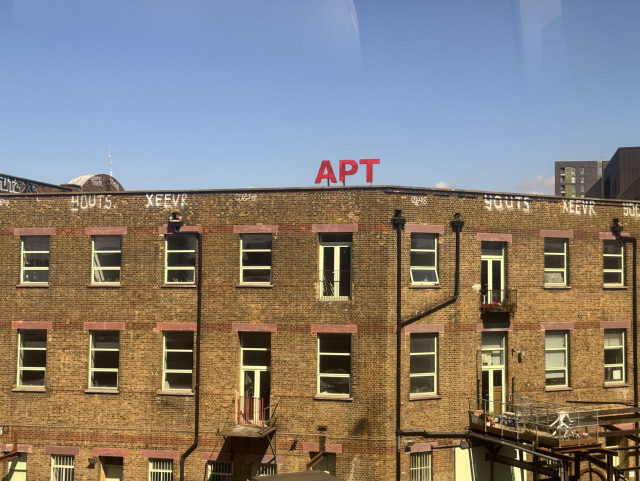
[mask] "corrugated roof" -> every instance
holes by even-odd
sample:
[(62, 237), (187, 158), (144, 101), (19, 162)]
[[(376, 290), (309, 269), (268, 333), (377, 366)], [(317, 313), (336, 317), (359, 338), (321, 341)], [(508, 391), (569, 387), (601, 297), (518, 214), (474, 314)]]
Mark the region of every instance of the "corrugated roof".
[(82, 186), (91, 178), (97, 175), (103, 175), (101, 174), (86, 174), (88, 175), (84, 175), (76, 177), (70, 180), (68, 183), (71, 184)]

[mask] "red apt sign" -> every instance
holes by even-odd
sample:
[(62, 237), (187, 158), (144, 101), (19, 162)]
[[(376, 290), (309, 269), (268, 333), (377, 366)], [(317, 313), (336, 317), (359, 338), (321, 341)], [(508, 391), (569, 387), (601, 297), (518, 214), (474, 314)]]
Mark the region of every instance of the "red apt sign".
[[(355, 160), (339, 160), (339, 180), (344, 183), (347, 176), (353, 175), (357, 173), (359, 167)], [(331, 183), (337, 183), (335, 175), (330, 160), (324, 160), (321, 164), (319, 171), (316, 178), (315, 183), (318, 184), (324, 179), (328, 179)], [(366, 182), (370, 183), (373, 182), (373, 166), (380, 163), (380, 159), (359, 159), (359, 165), (366, 165)]]

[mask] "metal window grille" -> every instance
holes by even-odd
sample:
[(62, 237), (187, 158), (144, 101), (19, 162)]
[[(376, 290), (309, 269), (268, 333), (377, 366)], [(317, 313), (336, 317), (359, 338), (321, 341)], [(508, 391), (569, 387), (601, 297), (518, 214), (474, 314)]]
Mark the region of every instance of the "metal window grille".
[(92, 283), (101, 284), (119, 284), (121, 280), (121, 236), (92, 236)]
[(267, 284), (271, 283), (272, 242), (272, 234), (243, 234), (241, 237), (241, 271), (240, 282), (254, 284), (254, 283)]
[(604, 332), (604, 356), (605, 378), (605, 383), (620, 383), (625, 382), (625, 375), (626, 371), (625, 364), (625, 329), (606, 329)]
[(410, 456), (410, 481), (431, 481), (431, 453), (412, 453)]
[(604, 285), (624, 285), (624, 246), (620, 241), (614, 240), (605, 240), (603, 243), (603, 281)]
[(163, 373), (163, 390), (177, 390), (188, 391), (192, 390), (193, 360), (193, 332), (189, 331), (164, 332)]
[(172, 234), (165, 237), (166, 248), (165, 265), (165, 282), (168, 284), (193, 284), (195, 281), (195, 272), (196, 256), (195, 252), (196, 246), (196, 239), (195, 235), (178, 235)]
[(89, 386), (92, 388), (117, 389), (118, 385), (119, 355), (119, 331), (92, 331), (90, 339), (90, 355)]
[(411, 334), (410, 339), (410, 395), (429, 394), (435, 394), (437, 391), (437, 334)]
[(546, 372), (546, 386), (568, 386), (568, 335), (567, 331), (545, 331), (545, 350)]
[(46, 362), (46, 354), (47, 330), (19, 330), (19, 335), (17, 384), (21, 386), (45, 386)]
[(161, 459), (149, 459), (149, 481), (173, 481), (173, 460)]
[(437, 269), (437, 252), (438, 238), (437, 234), (419, 233), (411, 233), (410, 265), (411, 281), (414, 284), (439, 284)]
[(567, 285), (567, 240), (560, 238), (545, 238), (544, 243), (544, 258), (545, 262), (544, 269), (544, 285), (563, 286)]
[(231, 481), (233, 474), (233, 464), (230, 462), (226, 462), (210, 461), (208, 464), (208, 481)]
[(326, 394), (340, 396), (350, 396), (351, 346), (351, 334), (320, 334), (318, 337), (318, 375), (317, 392), (320, 394)]
[(48, 236), (31, 236), (27, 237), (22, 237), (22, 249), (21, 280), (22, 283), (48, 283), (49, 279), (49, 261), (50, 255), (49, 251), (50, 240)]
[(52, 455), (51, 462), (51, 481), (73, 481), (74, 477), (74, 456), (62, 455)]
[(251, 464), (251, 477), (255, 477), (275, 475), (277, 474), (277, 465), (274, 463), (266, 464)]

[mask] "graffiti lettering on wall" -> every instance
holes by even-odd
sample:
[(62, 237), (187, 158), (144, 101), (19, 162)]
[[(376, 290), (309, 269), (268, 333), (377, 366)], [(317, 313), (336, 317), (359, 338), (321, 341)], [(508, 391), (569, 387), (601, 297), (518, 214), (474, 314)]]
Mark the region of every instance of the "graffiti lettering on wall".
[(4, 206), (9, 205), (9, 200), (1, 199), (0, 200), (0, 206)]
[(187, 193), (181, 194), (145, 194), (147, 199), (146, 207), (151, 208), (153, 207), (167, 209), (180, 207), (183, 208), (189, 205), (187, 202)]
[(255, 202), (257, 198), (257, 194), (250, 194), (247, 193), (243, 194), (235, 194), (235, 200), (239, 202), (243, 202), (250, 201)]
[(114, 207), (114, 210), (116, 205), (112, 204), (111, 195), (96, 194), (96, 195), (71, 195), (71, 212), (78, 212), (79, 210), (96, 209), (102, 209), (109, 210)]
[(4, 176), (0, 176), (0, 191), (12, 193), (37, 193), (38, 191), (37, 184), (30, 182), (24, 182), (20, 180), (10, 177)]
[(530, 203), (528, 197), (516, 196), (485, 195), (484, 195), (484, 199), (485, 207), (490, 211), (494, 210), (501, 211), (510, 211), (517, 210), (526, 213), (530, 213)]
[(426, 205), (427, 203), (427, 197), (425, 196), (419, 197), (421, 196), (413, 196), (411, 197), (411, 201), (415, 206)]
[(628, 203), (623, 203), (623, 215), (626, 217), (632, 217), (636, 219), (640, 218), (640, 207), (638, 204)]
[(575, 215), (584, 215), (595, 216), (596, 214), (594, 207), (595, 203), (594, 201), (578, 200), (563, 200), (563, 213), (567, 213)]

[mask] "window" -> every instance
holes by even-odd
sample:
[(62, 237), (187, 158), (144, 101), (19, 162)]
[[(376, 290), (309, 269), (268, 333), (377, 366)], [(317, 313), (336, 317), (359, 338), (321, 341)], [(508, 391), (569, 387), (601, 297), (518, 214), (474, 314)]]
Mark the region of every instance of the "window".
[(349, 300), (351, 297), (351, 263), (352, 235), (350, 234), (320, 234), (320, 298), (328, 300)]
[(277, 465), (273, 463), (267, 464), (261, 463), (263, 464), (251, 464), (251, 477), (255, 477), (275, 475), (277, 474)]
[(92, 283), (97, 284), (119, 284), (121, 279), (121, 236), (93, 236), (92, 241)]
[(17, 383), (20, 386), (45, 386), (46, 356), (47, 330), (19, 330), (18, 376)]
[(602, 174), (602, 167), (598, 167), (597, 170), (598, 177), (599, 176), (603, 175)]
[(325, 394), (339, 396), (350, 396), (351, 348), (351, 334), (318, 334), (318, 376), (317, 389), (318, 394)]
[[(581, 193), (584, 193), (585, 191), (584, 185), (581, 185), (580, 188)], [(584, 197), (583, 195), (582, 197)]]
[(581, 177), (581, 184), (584, 184), (584, 177)]
[(191, 283), (195, 283), (195, 267), (196, 257), (195, 253), (196, 243), (196, 237), (193, 235), (169, 235), (165, 236), (166, 242), (165, 283), (170, 284)]
[(563, 183), (564, 185), (565, 181), (566, 178), (564, 174), (562, 176), (561, 174), (560, 181), (562, 185)]
[(149, 481), (173, 481), (173, 460), (169, 459), (149, 459)]
[[(625, 447), (620, 445), (624, 443), (625, 438), (621, 436), (609, 436), (605, 438), (605, 444), (606, 448), (613, 449), (615, 450), (620, 447)], [(619, 451), (617, 451), (618, 455), (613, 456), (613, 466), (616, 467), (620, 466), (620, 462)]]
[[(241, 395), (245, 397), (242, 413), (244, 420), (254, 424), (259, 424), (264, 421), (270, 399), (270, 388), (271, 334), (267, 332), (242, 332), (241, 337)], [(255, 398), (263, 399), (261, 402)]]
[(243, 234), (241, 237), (241, 274), (240, 283), (246, 283), (271, 284), (272, 243), (272, 234)]
[(555, 387), (562, 386), (568, 386), (568, 335), (567, 331), (545, 331), (545, 348), (546, 370), (546, 386), (551, 386)]
[(35, 236), (31, 237), (22, 237), (22, 262), (21, 283), (48, 283), (49, 279), (49, 248), (50, 240), (48, 236)]
[[(334, 476), (336, 475), (336, 453), (325, 453), (323, 457), (314, 465), (313, 464), (312, 470), (317, 471), (321, 471), (325, 472)], [(313, 453), (313, 451), (310, 455), (312, 460), (318, 453)]]
[(565, 168), (561, 168), (560, 171), (561, 171), (561, 175), (564, 175), (565, 173)]
[(437, 263), (437, 248), (438, 238), (437, 234), (425, 234), (411, 233), (411, 239), (410, 264), (411, 280), (413, 284), (438, 284)]
[(567, 239), (555, 238), (548, 237), (544, 239), (544, 257), (545, 261), (544, 270), (544, 285), (567, 286)]
[(163, 390), (192, 390), (193, 349), (193, 332), (175, 331), (177, 332), (164, 332), (164, 339)]
[(233, 464), (230, 462), (225, 462), (209, 461), (208, 464), (208, 481), (231, 481), (233, 473)]
[(416, 333), (410, 335), (410, 394), (437, 394), (437, 335), (429, 333)]
[(410, 458), (410, 481), (431, 481), (431, 453), (411, 453)]
[(74, 477), (74, 456), (66, 455), (52, 455), (51, 460), (51, 481), (73, 481)]
[(604, 354), (605, 376), (605, 383), (621, 383), (625, 382), (625, 331), (622, 329), (606, 329), (604, 332)]
[(10, 459), (8, 462), (7, 474), (3, 481), (26, 481), (27, 465), (27, 453), (20, 453), (17, 457)]
[(603, 243), (603, 282), (605, 286), (620, 286), (624, 285), (624, 248), (622, 242), (615, 240), (605, 240)]
[(580, 170), (580, 174), (583, 175), (584, 175), (585, 171), (584, 167), (581, 167)]
[(92, 331), (90, 337), (90, 356), (89, 379), (89, 388), (110, 389), (118, 389), (119, 351), (119, 331)]

